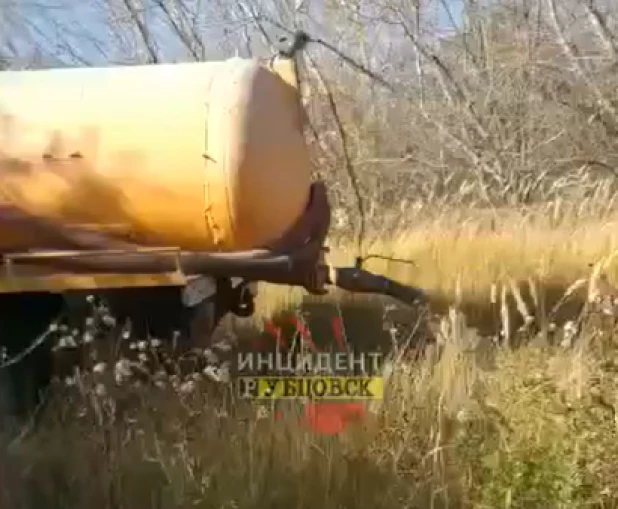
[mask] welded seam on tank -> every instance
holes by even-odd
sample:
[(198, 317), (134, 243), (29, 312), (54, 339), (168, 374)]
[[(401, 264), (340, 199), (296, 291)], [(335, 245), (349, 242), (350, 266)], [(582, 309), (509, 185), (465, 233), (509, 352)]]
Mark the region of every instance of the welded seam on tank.
[[(233, 238), (236, 238), (237, 230), (237, 217), (235, 217), (233, 208), (236, 204), (232, 202), (231, 190), (233, 177), (229, 171), (230, 147), (230, 125), (229, 117), (232, 112), (232, 105), (238, 106), (237, 102), (232, 100), (233, 95), (226, 93), (226, 100), (225, 104), (226, 112), (226, 127), (223, 160), (225, 180), (226, 181), (225, 192), (227, 203), (228, 216), (230, 231)], [(227, 93), (230, 90), (234, 90), (234, 86), (245, 71), (244, 67), (253, 63), (248, 64), (243, 60), (238, 58), (234, 58), (229, 61), (232, 68), (230, 72), (231, 80), (230, 86), (225, 88)]]
[(211, 111), (211, 106), (213, 85), (215, 78), (211, 75), (207, 88), (205, 106), (205, 112), (204, 139), (205, 151), (204, 155), (205, 163), (205, 175), (203, 193), (203, 197), (204, 201), (203, 206), (206, 224), (205, 223), (206, 230), (212, 234), (213, 240), (216, 246), (220, 240), (217, 235), (217, 225), (212, 213), (212, 207), (208, 166), (216, 161), (209, 155), (209, 145), (208, 141), (209, 135), (209, 122)]
[[(204, 206), (206, 223), (206, 227), (212, 236), (215, 246), (220, 246), (222, 242), (221, 235), (221, 229), (213, 213), (213, 207), (211, 191), (210, 173), (206, 171), (206, 176), (204, 188), (204, 198), (205, 202)], [(206, 124), (205, 131), (206, 167), (213, 164), (221, 164), (221, 161), (211, 157), (208, 152), (209, 146), (208, 142), (209, 132), (209, 125), (211, 121), (211, 114), (212, 110), (211, 105), (213, 101), (213, 88), (219, 96), (221, 94), (216, 82), (218, 74), (215, 74), (209, 81), (207, 96)], [(216, 131), (218, 136), (221, 137), (221, 129), (218, 129), (221, 123), (217, 127)]]

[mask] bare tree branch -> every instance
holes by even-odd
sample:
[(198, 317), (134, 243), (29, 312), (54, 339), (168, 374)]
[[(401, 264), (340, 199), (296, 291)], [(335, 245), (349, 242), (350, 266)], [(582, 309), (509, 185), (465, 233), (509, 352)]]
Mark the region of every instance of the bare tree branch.
[(573, 70), (588, 87), (592, 92), (600, 109), (610, 117), (615, 127), (618, 126), (618, 113), (615, 109), (603, 95), (599, 88), (586, 73), (581, 65), (579, 52), (576, 47), (568, 42), (564, 34), (564, 29), (561, 25), (557, 15), (555, 0), (546, 0), (548, 7), (549, 15), (553, 28), (563, 52), (570, 60)]
[(583, 5), (587, 12), (590, 22), (595, 28), (599, 37), (603, 43), (605, 48), (609, 53), (611, 58), (616, 59), (618, 56), (618, 40), (608, 27), (605, 17), (601, 13), (596, 6), (594, 0), (588, 0), (588, 2), (583, 2)]
[(142, 18), (136, 7), (133, 3), (134, 0), (122, 0), (133, 22), (138, 30), (144, 45), (149, 55), (149, 59), (150, 63), (160, 63), (161, 61), (157, 51), (155, 42), (151, 36), (150, 31), (145, 22)]

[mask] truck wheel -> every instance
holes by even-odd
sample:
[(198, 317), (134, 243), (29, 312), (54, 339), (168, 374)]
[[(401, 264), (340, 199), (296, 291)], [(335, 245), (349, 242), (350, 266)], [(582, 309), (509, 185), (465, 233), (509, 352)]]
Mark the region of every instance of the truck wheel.
[(7, 426), (22, 425), (42, 401), (42, 394), (50, 384), (52, 372), (52, 346), (49, 340), (44, 341), (17, 362), (11, 363), (13, 359), (34, 343), (43, 335), (62, 310), (64, 302), (61, 295), (42, 293), (25, 293), (21, 294), (0, 294), (0, 347), (3, 351), (3, 359), (0, 363), (0, 433), (3, 429), (8, 431)]

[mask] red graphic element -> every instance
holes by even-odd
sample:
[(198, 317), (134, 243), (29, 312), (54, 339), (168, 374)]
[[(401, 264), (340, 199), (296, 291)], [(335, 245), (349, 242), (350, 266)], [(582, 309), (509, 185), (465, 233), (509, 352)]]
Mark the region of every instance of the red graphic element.
[(305, 404), (305, 409), (304, 416), (300, 421), (314, 431), (321, 434), (334, 435), (343, 431), (354, 421), (362, 420), (365, 414), (365, 408), (363, 404), (359, 403), (318, 403), (313, 402)]
[(302, 337), (304, 342), (308, 345), (310, 350), (315, 353), (320, 351), (314, 343), (312, 339), (311, 334), (309, 330), (301, 320), (296, 316), (292, 316), (291, 319), (294, 325), (296, 330)]
[(267, 333), (274, 339), (278, 347), (282, 349), (287, 349), (287, 344), (283, 339), (281, 333), (281, 328), (274, 325), (272, 321), (268, 320), (264, 320), (264, 328)]
[[(362, 420), (365, 415), (365, 406), (361, 403), (310, 402), (304, 405), (302, 417), (296, 421), (317, 433), (325, 435), (335, 435), (341, 433), (354, 421)], [(301, 336), (312, 352), (316, 353), (322, 351), (314, 343), (310, 331), (297, 315), (288, 316), (286, 321), (293, 324), (296, 332)], [(287, 350), (288, 346), (282, 337), (282, 330), (269, 320), (264, 320), (264, 329), (275, 342), (280, 349)], [(340, 317), (334, 316), (331, 322), (331, 329), (339, 350), (346, 351), (343, 328)], [(274, 419), (279, 421), (282, 417), (280, 412), (274, 412)]]
[(345, 344), (342, 324), (340, 318), (336, 315), (332, 320), (331, 325), (334, 336), (337, 343), (341, 351), (346, 351)]
[[(285, 321), (294, 325), (295, 330), (301, 337), (310, 350), (314, 353), (323, 351), (316, 346), (312, 338), (311, 332), (298, 316), (291, 314)], [(275, 342), (280, 349), (287, 350), (289, 346), (282, 336), (282, 328), (277, 326), (270, 320), (264, 320), (264, 330)], [(340, 351), (346, 351), (342, 324), (340, 318), (336, 316), (331, 320), (331, 329), (335, 340)], [(261, 340), (258, 344), (262, 345)]]
[[(306, 404), (305, 403), (303, 415), (297, 422), (315, 432), (324, 435), (335, 435), (342, 432), (353, 422), (358, 421), (363, 419), (365, 415), (365, 406), (361, 403), (325, 403), (311, 402)], [(280, 412), (275, 412), (274, 415), (275, 420), (279, 420), (283, 417)]]

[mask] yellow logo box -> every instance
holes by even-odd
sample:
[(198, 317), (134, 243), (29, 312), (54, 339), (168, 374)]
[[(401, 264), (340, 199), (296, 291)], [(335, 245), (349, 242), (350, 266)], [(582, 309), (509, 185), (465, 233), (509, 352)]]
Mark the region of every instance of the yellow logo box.
[(241, 397), (253, 399), (284, 399), (307, 398), (315, 400), (383, 400), (383, 377), (331, 377), (325, 376), (293, 377), (242, 377), (238, 379), (238, 392)]

